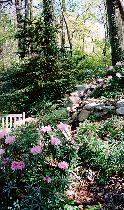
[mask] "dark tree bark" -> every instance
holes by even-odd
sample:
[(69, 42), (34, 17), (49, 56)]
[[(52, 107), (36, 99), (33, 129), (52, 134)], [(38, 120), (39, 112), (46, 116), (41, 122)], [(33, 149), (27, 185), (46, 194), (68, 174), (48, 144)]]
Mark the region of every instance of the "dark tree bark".
[(109, 33), (110, 42), (111, 48), (112, 61), (112, 65), (114, 65), (119, 61), (121, 60), (121, 55), (122, 53), (119, 41), (118, 29), (116, 21), (116, 0), (106, 0), (107, 15), (108, 17)]
[(116, 0), (116, 3), (119, 9), (122, 20), (124, 21), (124, 9), (121, 1), (120, 0)]
[[(0, 60), (2, 65), (1, 66), (4, 70), (4, 62), (3, 49), (3, 45), (4, 44), (0, 43)], [(2, 4), (0, 4), (0, 22), (1, 20), (2, 8)]]
[(65, 18), (64, 13), (61, 14), (63, 14), (63, 18), (65, 23), (67, 34), (69, 44), (70, 48), (70, 53), (72, 57), (72, 40), (70, 34), (69, 28), (67, 22)]
[(65, 1), (66, 0), (62, 0), (61, 5), (61, 11), (62, 11), (60, 23), (61, 25), (61, 50), (62, 54), (65, 53), (65, 37), (64, 24), (65, 20), (64, 22), (64, 14), (66, 10)]
[[(24, 30), (24, 26), (22, 14), (21, 7), (22, 9), (21, 0), (15, 0), (16, 15), (17, 23), (17, 27), (18, 31)], [(19, 37), (18, 40), (18, 46), (19, 56), (21, 59), (25, 57), (25, 52), (24, 39), (21, 37)]]
[(122, 3), (122, 0), (116, 0), (116, 21), (118, 28), (119, 41), (122, 52), (122, 60), (124, 60), (124, 7)]

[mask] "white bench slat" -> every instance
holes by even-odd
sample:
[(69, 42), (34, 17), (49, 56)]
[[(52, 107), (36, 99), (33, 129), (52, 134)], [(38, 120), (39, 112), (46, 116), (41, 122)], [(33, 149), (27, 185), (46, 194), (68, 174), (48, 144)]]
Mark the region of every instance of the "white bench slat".
[(5, 114), (0, 114), (0, 118), (7, 117), (22, 117), (24, 115), (22, 114), (7, 114), (9, 115)]
[(2, 128), (4, 128), (4, 118), (2, 118)]
[(0, 128), (2, 125), (2, 128), (6, 128), (4, 127), (9, 128), (15, 127), (14, 128), (18, 125), (18, 122), (23, 121), (23, 124), (25, 124), (25, 112), (22, 113), (24, 114), (7, 114), (9, 115), (5, 114), (0, 114)]
[(12, 117), (10, 117), (10, 128), (12, 128)]
[(6, 128), (8, 128), (8, 115), (6, 118)]

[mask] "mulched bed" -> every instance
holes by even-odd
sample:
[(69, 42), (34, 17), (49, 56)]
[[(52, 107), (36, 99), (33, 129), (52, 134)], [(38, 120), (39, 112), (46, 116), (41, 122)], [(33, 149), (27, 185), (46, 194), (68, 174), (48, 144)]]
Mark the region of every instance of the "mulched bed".
[(76, 171), (75, 174), (72, 174), (73, 180), (74, 180), (70, 187), (70, 188), (66, 193), (68, 197), (70, 200), (74, 200), (80, 207), (81, 204), (81, 210), (85, 209), (86, 206), (89, 205), (91, 206), (99, 204), (99, 203), (102, 204), (101, 210), (124, 210), (124, 180), (121, 176), (117, 174), (110, 178), (109, 182), (107, 185), (103, 186), (98, 185), (95, 180), (96, 173), (93, 172), (92, 177), (88, 176), (85, 178), (81, 176), (83, 175), (77, 176)]

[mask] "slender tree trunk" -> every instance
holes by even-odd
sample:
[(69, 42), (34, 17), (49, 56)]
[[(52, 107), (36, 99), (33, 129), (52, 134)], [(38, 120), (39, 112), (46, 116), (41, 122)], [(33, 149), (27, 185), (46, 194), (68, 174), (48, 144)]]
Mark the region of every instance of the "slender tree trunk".
[[(33, 17), (33, 6), (32, 2), (33, 4), (32, 0), (29, 0), (29, 15), (30, 23), (32, 23)], [(33, 50), (34, 52), (33, 47), (33, 42), (31, 40), (29, 49), (29, 53), (32, 57)]]
[[(21, 4), (21, 0), (15, 0), (16, 15), (17, 23), (17, 27), (18, 31), (21, 30), (25, 29), (24, 28), (22, 18), (22, 14), (21, 10), (22, 6)], [(21, 59), (24, 58), (25, 54), (25, 50), (24, 41), (22, 38), (18, 38), (18, 46), (19, 56)]]
[(61, 11), (62, 11), (60, 23), (61, 25), (61, 51), (63, 55), (65, 52), (65, 36), (64, 23), (65, 22), (64, 19), (63, 13), (64, 15), (66, 11), (65, 0), (62, 0), (61, 7)]
[[(1, 41), (0, 46), (0, 56), (1, 66), (3, 69), (4, 71), (4, 61), (3, 48), (3, 43)], [(0, 20), (1, 22), (2, 10), (2, 4), (0, 2)]]
[(33, 15), (33, 7), (32, 0), (29, 0), (29, 16), (31, 21), (32, 21)]
[(65, 24), (66, 27), (68, 40), (70, 48), (70, 53), (72, 57), (72, 40), (70, 34), (69, 28), (67, 22), (65, 18), (64, 13), (62, 13), (63, 15), (63, 17)]
[[(25, 0), (25, 10), (24, 25), (24, 31), (26, 35), (28, 24), (29, 26), (29, 19), (30, 9), (29, 4), (29, 0)], [(24, 37), (24, 45), (25, 43), (24, 48), (24, 56), (29, 56), (30, 47), (27, 45), (27, 39), (26, 41), (27, 37), (25, 35)]]
[(29, 0), (25, 0), (25, 19), (29, 18), (29, 12), (30, 14), (29, 5)]

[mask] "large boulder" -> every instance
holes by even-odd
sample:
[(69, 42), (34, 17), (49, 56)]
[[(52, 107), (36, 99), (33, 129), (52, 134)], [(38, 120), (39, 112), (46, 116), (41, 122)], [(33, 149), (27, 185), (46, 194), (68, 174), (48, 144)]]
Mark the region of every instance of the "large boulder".
[(122, 99), (120, 100), (116, 103), (117, 108), (124, 107), (124, 99)]
[(124, 107), (119, 107), (121, 108), (116, 109), (116, 113), (119, 115), (124, 115)]

